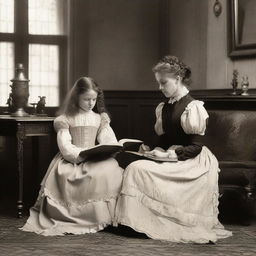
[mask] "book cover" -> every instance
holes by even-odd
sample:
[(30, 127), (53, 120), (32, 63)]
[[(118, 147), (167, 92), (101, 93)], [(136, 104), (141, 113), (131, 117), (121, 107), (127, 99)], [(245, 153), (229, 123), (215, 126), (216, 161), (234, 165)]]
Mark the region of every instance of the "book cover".
[(141, 140), (133, 139), (122, 139), (118, 141), (120, 142), (109, 144), (99, 144), (91, 148), (81, 151), (79, 155), (84, 159), (86, 160), (91, 159), (105, 158), (109, 157), (114, 154), (121, 151), (131, 150), (132, 151), (138, 151), (140, 146), (143, 142)]

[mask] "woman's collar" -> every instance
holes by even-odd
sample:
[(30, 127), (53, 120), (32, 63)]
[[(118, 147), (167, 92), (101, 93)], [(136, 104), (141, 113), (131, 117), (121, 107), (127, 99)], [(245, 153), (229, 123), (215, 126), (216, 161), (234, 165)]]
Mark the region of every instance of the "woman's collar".
[(174, 102), (178, 102), (178, 101), (189, 93), (189, 90), (185, 87), (183, 87), (178, 96), (170, 98), (168, 102), (168, 103), (173, 104)]

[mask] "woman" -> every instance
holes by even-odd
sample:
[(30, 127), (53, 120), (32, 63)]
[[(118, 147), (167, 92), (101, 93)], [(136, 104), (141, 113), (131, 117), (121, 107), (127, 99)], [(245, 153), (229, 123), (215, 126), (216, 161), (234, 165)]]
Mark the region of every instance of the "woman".
[(218, 171), (218, 161), (208, 148), (200, 144), (198, 138), (205, 133), (208, 115), (201, 101), (195, 100), (190, 96), (187, 86), (190, 82), (191, 72), (189, 68), (175, 56), (165, 56), (153, 69), (159, 88), (168, 100), (159, 104), (156, 109), (156, 117), (155, 130), (159, 138), (159, 146), (147, 153), (159, 157), (177, 157), (178, 162), (165, 162), (161, 163), (148, 160), (138, 160), (129, 164), (125, 170), (122, 190), (117, 204), (116, 215), (116, 222), (130, 227), (137, 231), (142, 232), (151, 238), (187, 243), (191, 242), (200, 243), (214, 242), (218, 239), (230, 236), (231, 232), (225, 230), (218, 220)]

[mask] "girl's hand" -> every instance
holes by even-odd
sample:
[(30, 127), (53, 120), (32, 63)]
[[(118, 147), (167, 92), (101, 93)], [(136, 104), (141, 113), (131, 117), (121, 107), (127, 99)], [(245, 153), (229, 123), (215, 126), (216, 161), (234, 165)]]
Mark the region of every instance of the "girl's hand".
[(148, 145), (142, 144), (141, 144), (139, 149), (138, 152), (140, 153), (144, 153), (148, 151), (150, 151), (150, 147)]

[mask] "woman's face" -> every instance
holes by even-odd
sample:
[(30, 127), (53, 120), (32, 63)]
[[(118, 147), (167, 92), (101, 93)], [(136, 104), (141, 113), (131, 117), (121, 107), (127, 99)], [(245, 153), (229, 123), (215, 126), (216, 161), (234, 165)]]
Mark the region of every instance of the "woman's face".
[(156, 81), (158, 82), (159, 86), (159, 91), (160, 89), (165, 96), (165, 97), (170, 98), (174, 97), (177, 95), (180, 84), (180, 80), (179, 77), (174, 77), (174, 75), (170, 73), (160, 72), (156, 72), (155, 75)]
[(87, 112), (93, 109), (96, 103), (98, 93), (93, 90), (90, 90), (84, 93), (79, 95), (78, 104), (81, 109)]

